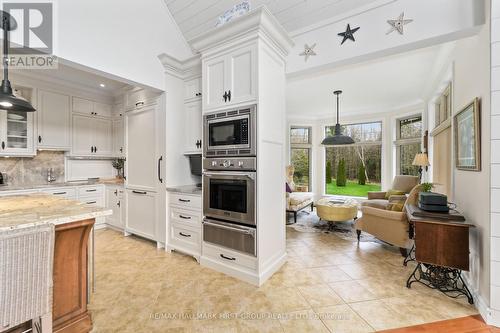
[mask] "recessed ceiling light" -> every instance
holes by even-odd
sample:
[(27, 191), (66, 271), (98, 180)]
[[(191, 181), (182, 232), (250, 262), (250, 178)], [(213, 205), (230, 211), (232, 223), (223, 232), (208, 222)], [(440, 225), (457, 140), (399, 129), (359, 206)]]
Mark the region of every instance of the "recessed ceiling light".
[(106, 86), (104, 83), (100, 83), (100, 87), (103, 88), (107, 87)]

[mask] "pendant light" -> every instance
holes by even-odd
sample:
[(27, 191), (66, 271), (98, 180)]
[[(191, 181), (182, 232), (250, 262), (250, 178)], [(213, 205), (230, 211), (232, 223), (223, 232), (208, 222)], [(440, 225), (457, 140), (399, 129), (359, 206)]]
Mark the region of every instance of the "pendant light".
[(339, 123), (339, 97), (342, 92), (341, 90), (338, 90), (334, 91), (334, 95), (336, 95), (337, 101), (337, 122), (335, 126), (334, 134), (333, 136), (329, 136), (324, 139), (321, 144), (326, 146), (343, 145), (353, 144), (354, 140), (350, 137), (345, 135), (342, 135), (341, 126)]
[(10, 82), (8, 78), (8, 63), (9, 31), (16, 29), (17, 25), (16, 21), (11, 15), (4, 11), (0, 11), (2, 22), (1, 28), (3, 29), (3, 54), (4, 76), (0, 88), (0, 110), (14, 111), (31, 112), (36, 111), (32, 105), (28, 101), (23, 98), (15, 96)]

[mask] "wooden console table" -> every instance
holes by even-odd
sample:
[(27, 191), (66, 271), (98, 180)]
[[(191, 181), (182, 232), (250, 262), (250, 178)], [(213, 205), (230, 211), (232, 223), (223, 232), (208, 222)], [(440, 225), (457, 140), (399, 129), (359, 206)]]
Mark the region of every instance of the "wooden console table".
[(406, 209), (408, 220), (411, 226), (411, 236), (414, 240), (415, 259), (418, 263), (415, 269), (407, 280), (407, 287), (411, 288), (412, 283), (419, 282), (430, 288), (439, 290), (450, 297), (456, 298), (462, 295), (466, 296), (470, 304), (473, 304), (473, 298), (461, 275), (462, 271), (469, 271), (469, 228), (474, 227), (472, 224), (466, 223), (462, 215), (454, 213), (450, 214), (433, 214), (433, 216), (416, 216), (423, 212), (416, 205), (408, 205)]

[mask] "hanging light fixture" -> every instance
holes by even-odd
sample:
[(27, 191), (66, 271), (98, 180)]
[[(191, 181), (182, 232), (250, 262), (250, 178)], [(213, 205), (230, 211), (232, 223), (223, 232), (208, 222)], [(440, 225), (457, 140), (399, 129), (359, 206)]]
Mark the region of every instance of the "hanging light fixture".
[(330, 146), (339, 145), (344, 145), (353, 144), (354, 140), (350, 137), (342, 134), (341, 127), (339, 123), (339, 97), (342, 92), (341, 90), (338, 90), (334, 91), (334, 95), (336, 95), (337, 103), (337, 122), (335, 126), (334, 135), (332, 136), (328, 136), (322, 141), (322, 145)]
[(1, 27), (3, 30), (3, 66), (4, 76), (0, 88), (0, 110), (31, 112), (36, 111), (32, 105), (28, 101), (23, 98), (15, 96), (10, 82), (8, 78), (8, 64), (9, 60), (8, 56), (9, 38), (9, 31), (16, 29), (17, 25), (16, 21), (11, 15), (4, 11), (0, 11), (1, 19)]

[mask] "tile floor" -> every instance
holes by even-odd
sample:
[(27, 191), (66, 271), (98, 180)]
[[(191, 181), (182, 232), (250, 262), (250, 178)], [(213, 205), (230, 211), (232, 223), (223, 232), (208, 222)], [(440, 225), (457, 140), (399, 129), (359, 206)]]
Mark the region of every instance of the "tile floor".
[(370, 332), (477, 314), (476, 309), (463, 300), (454, 300), (415, 283), (410, 290), (404, 285), (413, 267), (404, 267), (398, 250), (377, 243), (348, 241), (331, 234), (298, 232), (287, 227), (287, 240), (288, 262), (269, 280), (259, 288), (200, 266), (193, 258), (176, 253), (171, 254), (156, 249), (155, 244), (135, 237), (123, 237), (121, 233), (111, 230), (96, 231), (96, 292), (91, 297), (90, 309), (94, 323), (94, 332), (302, 332)]

